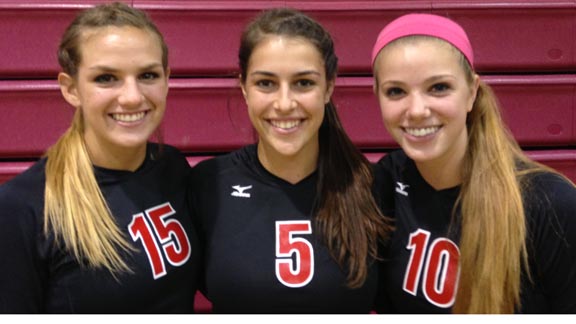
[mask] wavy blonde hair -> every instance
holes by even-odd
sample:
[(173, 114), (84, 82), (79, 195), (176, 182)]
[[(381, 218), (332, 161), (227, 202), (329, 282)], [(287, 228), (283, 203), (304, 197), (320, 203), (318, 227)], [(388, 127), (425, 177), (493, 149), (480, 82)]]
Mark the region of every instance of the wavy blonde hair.
[[(52, 234), (56, 242), (71, 252), (80, 264), (92, 267), (102, 267), (107, 269), (114, 275), (120, 272), (130, 272), (119, 251), (129, 251), (133, 249), (118, 227), (95, 178), (93, 166), (84, 141), (84, 122), (81, 109), (77, 109), (70, 127), (47, 152), (44, 212), (45, 217), (44, 230), (46, 235)], [(168, 52), (163, 37), (155, 25), (144, 12), (120, 3), (100, 5), (81, 12), (65, 31), (58, 50), (58, 59), (63, 72), (76, 79), (82, 56), (81, 52), (83, 36), (86, 31), (111, 26), (129, 26), (147, 30), (158, 37), (162, 47), (164, 71), (168, 68)]]
[[(457, 202), (454, 207), (452, 220), (448, 234), (457, 228), (461, 231), (459, 246), (460, 252), (460, 274), (455, 302), (452, 309), (453, 313), (484, 313), (488, 314), (513, 313), (521, 307), (521, 284), (523, 275), (531, 282), (531, 276), (528, 259), (526, 216), (523, 200), (523, 194), (530, 185), (529, 175), (540, 172), (549, 172), (559, 175), (567, 181), (571, 181), (553, 169), (535, 161), (526, 156), (502, 119), (498, 100), (489, 85), (481, 80), (472, 109), (467, 118), (468, 142), (461, 173), (462, 183)], [(408, 36), (394, 41), (387, 45), (426, 40), (447, 44), (458, 57), (468, 84), (471, 88), (475, 81), (476, 74), (464, 56), (455, 47), (440, 39), (427, 36)]]
[(115, 273), (129, 270), (116, 248), (130, 251), (131, 247), (122, 234), (115, 222), (96, 180), (92, 164), (83, 139), (83, 119), (81, 110), (76, 110), (72, 125), (52, 147), (47, 151), (45, 199), (44, 209), (45, 217), (44, 230), (46, 234), (53, 233), (57, 242), (63, 242), (65, 248), (69, 249), (78, 261), (82, 264), (86, 263), (92, 267), (104, 267)]

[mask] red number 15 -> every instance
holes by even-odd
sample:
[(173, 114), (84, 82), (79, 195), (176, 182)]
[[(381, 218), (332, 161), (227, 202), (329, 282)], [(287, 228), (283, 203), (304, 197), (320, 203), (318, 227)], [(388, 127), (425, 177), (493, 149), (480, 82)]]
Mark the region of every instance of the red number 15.
[(163, 256), (174, 266), (179, 266), (185, 263), (189, 258), (191, 253), (191, 249), (188, 237), (180, 222), (176, 219), (167, 218), (175, 213), (169, 202), (161, 205), (151, 208), (142, 213), (134, 215), (132, 221), (128, 226), (129, 231), (134, 241), (141, 239), (151, 265), (154, 279), (157, 279), (167, 274)]

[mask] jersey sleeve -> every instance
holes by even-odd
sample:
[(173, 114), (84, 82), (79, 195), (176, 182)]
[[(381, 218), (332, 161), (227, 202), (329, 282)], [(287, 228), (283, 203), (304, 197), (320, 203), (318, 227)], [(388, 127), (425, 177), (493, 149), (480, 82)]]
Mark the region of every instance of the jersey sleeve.
[(43, 311), (43, 290), (42, 283), (46, 281), (42, 274), (42, 267), (37, 251), (37, 242), (41, 234), (37, 232), (38, 227), (34, 210), (26, 201), (27, 194), (14, 192), (11, 187), (5, 184), (0, 187), (0, 261), (0, 313), (37, 313)]
[(549, 309), (553, 313), (576, 313), (576, 188), (566, 181), (557, 176), (544, 176), (536, 180), (536, 189), (528, 204), (531, 208), (530, 212), (528, 248), (534, 251), (531, 275), (536, 285), (540, 285), (547, 300)]

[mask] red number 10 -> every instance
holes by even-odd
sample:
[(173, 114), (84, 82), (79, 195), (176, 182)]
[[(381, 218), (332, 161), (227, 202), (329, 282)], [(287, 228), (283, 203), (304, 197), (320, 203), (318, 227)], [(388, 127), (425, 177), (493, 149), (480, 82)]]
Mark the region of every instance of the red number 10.
[(409, 242), (407, 248), (412, 251), (404, 279), (403, 288), (406, 292), (416, 296), (421, 274), (423, 274), (423, 281), (422, 288), (424, 295), (429, 302), (439, 307), (447, 308), (452, 306), (455, 299), (459, 270), (458, 260), (459, 258), (459, 250), (455, 243), (445, 238), (438, 238), (428, 247), (430, 232), (419, 229), (410, 235)]

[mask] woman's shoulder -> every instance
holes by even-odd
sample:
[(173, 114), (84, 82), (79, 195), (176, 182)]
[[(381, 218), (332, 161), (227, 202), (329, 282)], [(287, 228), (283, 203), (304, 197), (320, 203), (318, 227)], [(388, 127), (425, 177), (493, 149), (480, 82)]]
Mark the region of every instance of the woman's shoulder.
[(560, 227), (565, 227), (568, 223), (576, 231), (576, 201), (576, 187), (570, 180), (559, 174), (545, 171), (534, 173), (527, 175), (523, 187), (523, 197), (526, 211), (529, 216), (531, 221), (537, 223), (539, 227), (544, 224), (565, 224)]
[(237, 150), (216, 156), (199, 162), (193, 168), (193, 173), (202, 174), (209, 174), (213, 175), (230, 169), (238, 168), (239, 166), (251, 164), (255, 158), (257, 159), (254, 147), (252, 145), (248, 145)]
[(180, 159), (184, 158), (184, 154), (180, 150), (174, 146), (167, 144), (160, 144), (152, 142), (148, 144), (148, 156), (153, 159), (162, 158), (167, 158), (171, 159), (176, 158), (180, 158)]
[(177, 173), (184, 172), (189, 172), (190, 165), (184, 153), (174, 146), (166, 144), (149, 143), (145, 165), (144, 169), (164, 169), (168, 168)]
[(576, 186), (563, 175), (551, 172), (543, 171), (545, 172), (537, 172), (526, 175), (525, 192), (527, 199), (534, 200), (540, 200), (539, 197), (551, 202), (559, 202), (564, 201), (570, 204), (576, 204)]
[(413, 161), (401, 150), (396, 150), (390, 152), (386, 154), (381, 158), (373, 165), (374, 173), (377, 178), (390, 178), (388, 177), (397, 178)]
[(525, 209), (529, 236), (527, 242), (531, 257), (534, 261), (532, 272), (536, 283), (547, 295), (549, 311), (556, 313), (572, 313), (576, 310), (574, 301), (576, 296), (576, 249), (576, 188), (569, 180), (558, 174), (545, 171), (541, 172), (528, 174), (523, 184)]
[(211, 173), (209, 174), (217, 173), (222, 170), (225, 169), (231, 165), (231, 162), (234, 152), (230, 152), (205, 159), (199, 162), (192, 168), (194, 173), (203, 173), (201, 174)]
[(399, 149), (387, 153), (381, 158), (376, 162), (376, 166), (388, 169), (392, 169), (402, 167), (410, 160), (403, 150)]
[(0, 185), (0, 196), (2, 199), (8, 196), (22, 196), (33, 199), (38, 193), (44, 191), (45, 181), (45, 173), (46, 159), (42, 157), (42, 159), (33, 164), (27, 169), (8, 181)]
[(5, 225), (5, 222), (13, 221), (20, 222), (25, 222), (28, 218), (22, 217), (26, 214), (31, 215), (40, 215), (43, 208), (45, 185), (45, 159), (42, 159), (20, 174), (8, 181), (0, 185), (0, 206), (2, 206), (0, 213), (1, 223)]

